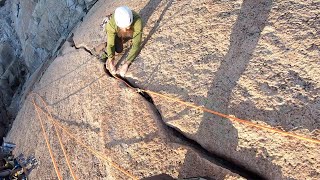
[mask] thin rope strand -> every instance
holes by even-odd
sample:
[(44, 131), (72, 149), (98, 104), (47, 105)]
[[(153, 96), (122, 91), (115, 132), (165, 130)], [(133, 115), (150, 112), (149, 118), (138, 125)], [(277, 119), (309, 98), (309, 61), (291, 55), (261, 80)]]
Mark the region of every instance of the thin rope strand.
[[(36, 109), (36, 110), (38, 117), (39, 122), (40, 120), (41, 129), (42, 127), (43, 136), (45, 139), (47, 146), (52, 162), (57, 176), (59, 180), (62, 180), (62, 177), (57, 166), (52, 150), (50, 146), (50, 144), (44, 128), (44, 126), (41, 118), (40, 115), (39, 111)], [(33, 100), (33, 102), (35, 106), (35, 102)]]

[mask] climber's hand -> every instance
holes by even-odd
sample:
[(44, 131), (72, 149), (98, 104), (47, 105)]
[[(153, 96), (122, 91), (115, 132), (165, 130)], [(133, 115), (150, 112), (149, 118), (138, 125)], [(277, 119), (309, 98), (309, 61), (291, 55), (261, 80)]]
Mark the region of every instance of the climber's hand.
[(110, 73), (114, 75), (115, 73), (116, 75), (116, 69), (114, 63), (114, 58), (109, 58), (106, 64), (107, 67), (106, 67), (110, 72)]
[(131, 63), (130, 62), (126, 62), (126, 64), (125, 62), (119, 70), (118, 72), (122, 78), (123, 77), (124, 77)]
[(99, 54), (99, 59), (103, 62), (105, 62), (107, 58), (107, 55), (104, 51)]

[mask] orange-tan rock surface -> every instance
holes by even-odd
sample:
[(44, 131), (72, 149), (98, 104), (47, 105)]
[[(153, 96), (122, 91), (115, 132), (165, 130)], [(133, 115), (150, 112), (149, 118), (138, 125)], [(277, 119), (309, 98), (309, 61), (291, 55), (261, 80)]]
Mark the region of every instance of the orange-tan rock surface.
[[(57, 57), (44, 74), (39, 82), (32, 91), (43, 97), (50, 108), (53, 118), (68, 128), (70, 132), (92, 148), (102, 153), (110, 160), (114, 162), (134, 176), (141, 178), (164, 173), (174, 177), (182, 178), (200, 176), (206, 176), (219, 179), (225, 179), (232, 178), (241, 179), (240, 176), (208, 160), (192, 148), (178, 143), (171, 142), (169, 134), (149, 102), (139, 95), (114, 79), (106, 76), (103, 70), (103, 65), (95, 58), (83, 50), (75, 50), (74, 48), (65, 46), (65, 50), (61, 52), (61, 56)], [(52, 179), (56, 177), (44, 139), (35, 109), (31, 102), (33, 98), (43, 110), (40, 117), (45, 121), (45, 128), (59, 168), (62, 173), (64, 179), (72, 179), (58, 142), (58, 138), (55, 134), (52, 124), (46, 116), (45, 106), (36, 95), (30, 94), (16, 119), (7, 139), (17, 144), (17, 151), (26, 154), (34, 154), (40, 161), (40, 166), (31, 173), (30, 178), (35, 179)], [(87, 150), (79, 145), (64, 132), (59, 131), (76, 176), (80, 179), (128, 179), (130, 178), (106, 162), (100, 161)]]
[[(141, 14), (144, 22), (144, 38), (142, 51), (127, 73), (126, 79), (140, 87), (181, 99), (226, 114), (266, 126), (280, 129), (319, 140), (320, 99), (319, 22), (319, 11), (320, 3), (310, 0), (302, 1), (289, 0), (281, 1), (268, 0), (200, 1), (118, 1), (112, 2), (99, 0), (74, 32), (73, 40), (77, 47), (84, 47), (93, 52), (95, 47), (106, 41), (104, 33), (100, 26), (105, 15), (112, 13), (116, 6), (125, 4)], [(209, 160), (196, 150), (171, 140), (162, 121), (167, 125), (174, 128), (212, 153), (218, 155), (267, 179), (320, 179), (319, 145), (244, 125), (197, 110), (151, 95), (162, 117), (154, 112), (155, 108), (138, 95), (113, 79), (106, 77), (98, 60), (83, 50), (76, 50), (66, 45), (58, 57), (50, 66), (34, 89), (46, 99), (58, 120), (68, 126), (94, 148), (110, 155), (113, 160), (140, 178), (162, 173), (166, 173), (179, 178), (195, 176), (210, 176), (218, 179), (241, 178), (223, 167)], [(51, 165), (32, 105), (26, 103), (19, 114), (7, 139), (17, 142), (19, 152), (35, 153), (46, 168)], [(111, 167), (100, 162), (68, 139), (63, 140), (71, 146), (67, 148), (75, 167), (80, 165), (76, 172), (86, 178), (93, 177), (97, 179), (114, 179), (127, 178)], [(63, 159), (51, 126), (47, 126), (58, 159)], [(31, 175), (36, 178), (44, 174), (47, 178), (54, 177), (53, 169), (46, 175), (44, 169), (39, 168)], [(67, 168), (63, 161), (58, 161), (66, 173)], [(24, 134), (25, 138), (17, 137), (16, 134)], [(117, 59), (121, 59), (121, 53)]]

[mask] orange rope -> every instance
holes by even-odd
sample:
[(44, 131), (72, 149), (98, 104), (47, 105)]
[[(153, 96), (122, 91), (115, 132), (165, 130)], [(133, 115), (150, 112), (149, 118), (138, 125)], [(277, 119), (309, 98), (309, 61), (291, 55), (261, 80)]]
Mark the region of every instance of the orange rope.
[(266, 130), (272, 132), (278, 133), (284, 136), (288, 136), (296, 138), (305, 141), (317, 144), (320, 144), (320, 140), (307, 137), (288, 132), (278, 129), (261, 125), (253, 123), (247, 120), (240, 119), (235, 117), (223, 114), (210, 109), (206, 108), (190, 103), (183, 101), (179, 99), (170, 97), (153, 91), (136, 88), (133, 87), (122, 79), (115, 75), (112, 76), (119, 81), (120, 81), (124, 83), (130, 88), (135, 90), (138, 92), (144, 92), (148, 93), (176, 102), (180, 103), (192, 108), (197, 109), (222, 117), (227, 118), (233, 121), (234, 122), (238, 122), (244, 124), (248, 126)]
[[(101, 153), (96, 151), (82, 142), (82, 141), (71, 133), (70, 132), (69, 130), (58, 122), (53, 119), (49, 118), (50, 121), (56, 126), (61, 129), (68, 135), (77, 142), (78, 145), (80, 145), (92, 153), (92, 154), (101, 159), (108, 162), (112, 166), (128, 176), (129, 177), (135, 180), (136, 180), (140, 179), (136, 177), (125, 170), (118, 165), (107, 158)], [(34, 94), (35, 94), (40, 97), (42, 102), (43, 102), (46, 107), (47, 111), (48, 110), (47, 106), (46, 102), (43, 100), (41, 96), (35, 93), (31, 93)], [(34, 104), (36, 108), (36, 109), (40, 110), (44, 113), (38, 105)], [(50, 112), (48, 111), (48, 115), (49, 113), (51, 117), (52, 117)]]
[[(126, 86), (132, 89), (137, 90), (137, 92), (144, 92), (148, 93), (176, 102), (183, 104), (189, 107), (197, 109), (222, 117), (227, 118), (233, 121), (234, 122), (238, 122), (246, 125), (252, 127), (265, 130), (272, 132), (278, 133), (284, 136), (287, 136), (296, 138), (305, 141), (317, 144), (320, 144), (320, 140), (307, 137), (288, 132), (278, 129), (261, 125), (253, 123), (247, 120), (240, 119), (232, 116), (220, 113), (210, 109), (206, 108), (190, 103), (183, 101), (179, 99), (170, 97), (153, 91), (136, 88), (133, 87), (120, 78), (116, 76), (114, 76), (117, 80), (122, 82), (126, 84)], [(88, 150), (94, 155), (99, 158), (109, 163), (114, 167), (120, 171), (133, 179), (137, 180), (138, 178), (133, 175), (132, 175), (115, 163), (114, 163), (107, 158), (101, 153), (96, 151), (85, 144), (76, 137), (71, 133), (62, 125), (53, 119), (50, 112), (48, 111), (51, 117), (49, 120), (54, 124), (55, 128), (57, 126), (61, 129), (72, 138), (80, 145)], [(42, 101), (45, 105), (47, 110), (48, 110), (47, 105), (44, 101), (41, 96), (35, 93), (31, 94), (35, 94), (40, 97)], [(37, 114), (39, 109), (41, 110), (40, 107), (33, 102), (37, 110)], [(46, 139), (49, 150), (49, 145), (47, 139)], [(55, 166), (55, 163), (53, 157), (52, 158)], [(43, 126), (41, 120), (40, 120), (42, 127)], [(38, 113), (39, 119), (40, 117)], [(52, 154), (51, 152), (50, 155)]]
[(56, 125), (54, 125), (55, 130), (58, 137), (59, 143), (63, 152), (64, 156), (66, 160), (67, 165), (71, 173), (71, 175), (73, 179), (73, 180), (77, 180), (76, 176), (71, 166), (69, 159), (67, 155), (63, 144), (60, 136), (56, 127)]
[[(71, 177), (72, 175), (73, 180), (77, 180), (76, 176), (73, 170), (69, 159), (66, 152), (63, 144), (59, 133), (55, 125), (54, 124), (54, 128), (59, 141), (60, 146), (63, 152), (67, 165), (71, 173)], [(49, 115), (49, 117), (47, 113), (45, 113), (48, 119), (53, 119), (53, 118), (51, 114), (50, 112)], [(37, 95), (39, 97), (40, 97), (42, 102), (45, 103), (41, 97), (37, 94), (35, 93), (31, 93)], [(49, 112), (49, 110), (46, 105), (46, 110)], [(35, 101), (34, 103), (33, 101), (33, 105), (36, 107)]]
[(301, 140), (306, 141), (317, 144), (320, 144), (320, 140), (307, 137), (284, 131), (274, 128), (261, 125), (253, 123), (247, 120), (240, 119), (232, 116), (223, 114), (210, 109), (199, 106), (191, 103), (185, 102), (179, 99), (170, 97), (162, 94), (147, 90), (138, 89), (138, 91), (140, 91), (148, 93), (164, 98), (171, 100), (171, 101), (178, 102), (187, 106), (190, 107), (197, 109), (222, 117), (227, 118), (235, 122), (237, 122), (253, 127), (266, 130), (272, 132), (278, 133), (284, 136), (288, 136), (296, 138)]
[(109, 163), (114, 167), (120, 171), (125, 174), (129, 177), (135, 180), (136, 180), (140, 179), (136, 177), (125, 170), (118, 165), (107, 158), (101, 153), (96, 151), (85, 144), (76, 137), (71, 133), (66, 129), (68, 128), (62, 127), (64, 126), (57, 122), (52, 120), (52, 124), (53, 123), (56, 125), (66, 133), (72, 138), (80, 145), (85, 148), (97, 157), (103, 160), (108, 162)]
[[(43, 123), (39, 113), (37, 109), (36, 110), (38, 117), (39, 122), (40, 120), (40, 124), (42, 129), (43, 135), (45, 139), (47, 146), (47, 147), (49, 151), (52, 162), (53, 163), (56, 174), (59, 180), (62, 180), (62, 177), (58, 169), (53, 153), (51, 148), (50, 145), (47, 135), (46, 135)], [(33, 102), (35, 105), (34, 99)]]

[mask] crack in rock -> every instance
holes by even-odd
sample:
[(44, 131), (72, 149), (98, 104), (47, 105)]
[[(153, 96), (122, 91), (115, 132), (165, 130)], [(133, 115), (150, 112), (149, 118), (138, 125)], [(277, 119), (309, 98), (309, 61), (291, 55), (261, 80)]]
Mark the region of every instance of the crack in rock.
[[(237, 174), (247, 179), (266, 179), (266, 178), (247, 169), (246, 167), (236, 164), (229, 160), (215, 154), (209, 151), (203, 147), (197, 142), (187, 137), (180, 131), (173, 127), (172, 127), (165, 123), (160, 112), (156, 106), (152, 98), (148, 93), (144, 92), (138, 92), (144, 99), (150, 103), (151, 108), (158, 117), (163, 128), (167, 134), (171, 142), (192, 148), (194, 150), (203, 158), (214, 164), (218, 165), (231, 171), (232, 172)], [(68, 42), (70, 42), (72, 46), (76, 49), (82, 49), (87, 52), (94, 57), (99, 59), (98, 55), (95, 54), (89, 49), (84, 46), (76, 46), (73, 40), (69, 38)], [(119, 77), (133, 88), (140, 88), (135, 84), (131, 84), (127, 79)], [(104, 70), (106, 74), (110, 77), (114, 78), (114, 77), (104, 65)]]

